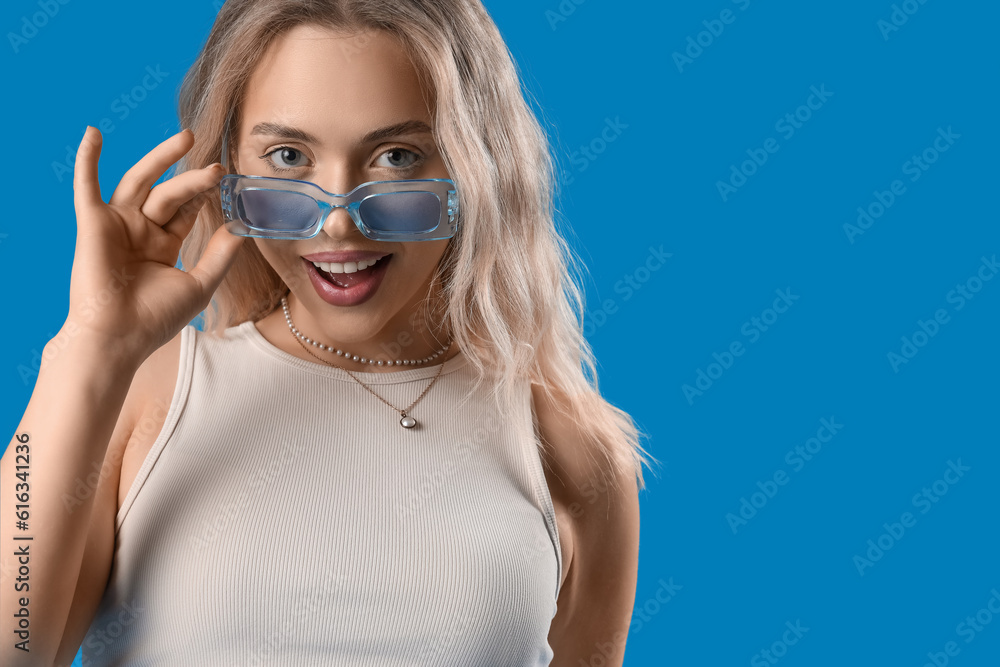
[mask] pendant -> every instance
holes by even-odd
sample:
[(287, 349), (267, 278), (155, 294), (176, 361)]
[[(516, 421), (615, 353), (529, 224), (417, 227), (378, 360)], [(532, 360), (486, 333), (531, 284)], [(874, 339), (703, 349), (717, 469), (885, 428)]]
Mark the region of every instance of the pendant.
[(402, 418), (401, 417), (400, 424), (405, 428), (409, 429), (415, 427), (417, 423), (415, 419), (409, 416), (405, 416), (405, 412)]

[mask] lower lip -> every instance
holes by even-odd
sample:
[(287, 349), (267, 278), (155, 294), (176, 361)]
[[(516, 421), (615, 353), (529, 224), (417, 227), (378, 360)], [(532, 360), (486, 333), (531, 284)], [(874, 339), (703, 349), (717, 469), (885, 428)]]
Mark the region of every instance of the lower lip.
[(323, 300), (332, 305), (339, 306), (353, 306), (358, 305), (372, 298), (379, 287), (386, 272), (391, 256), (387, 255), (379, 260), (371, 271), (365, 271), (370, 274), (367, 279), (351, 287), (340, 287), (328, 281), (309, 260), (303, 258), (309, 278), (317, 293)]

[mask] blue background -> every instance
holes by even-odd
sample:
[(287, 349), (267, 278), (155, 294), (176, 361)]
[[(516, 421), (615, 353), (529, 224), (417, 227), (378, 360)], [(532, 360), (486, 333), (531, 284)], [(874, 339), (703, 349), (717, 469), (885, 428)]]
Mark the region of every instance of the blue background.
[[(948, 663), (962, 667), (1000, 664), (1000, 617), (969, 637), (958, 625), (985, 608), (1000, 580), (997, 521), (998, 279), (976, 283), (977, 271), (1000, 250), (995, 197), (998, 149), (996, 95), (998, 10), (995, 3), (897, 2), (897, 30), (889, 30), (892, 2), (797, 3), (790, 0), (700, 0), (684, 2), (486, 2), (518, 62), (564, 166), (560, 213), (573, 244), (589, 266), (587, 333), (600, 361), (600, 390), (652, 436), (646, 446), (663, 464), (643, 492), (640, 572), (625, 665), (766, 665), (765, 649), (782, 665), (925, 665), (952, 640), (960, 651)], [(0, 224), (0, 256), (9, 297), (0, 368), (4, 422), (13, 434), (33, 388), (38, 353), (64, 321), (75, 238), (71, 170), (60, 176), (52, 166), (78, 145), (85, 126), (111, 117), (115, 128), (106, 134), (99, 173), (106, 198), (131, 164), (177, 130), (176, 89), (209, 30), (217, 8), (210, 2), (134, 3), (69, 1), (23, 45), (4, 47), (7, 212)], [(125, 119), (111, 104), (141, 82), (148, 65), (168, 74)], [(889, 358), (941, 308), (948, 318), (909, 360), (894, 367)], [(844, 230), (897, 179), (906, 189), (860, 234)], [(800, 468), (785, 455), (817, 435), (823, 418), (843, 426)], [(959, 135), (914, 182), (905, 164), (932, 147), (940, 129)], [(13, 33), (39, 8), (36, 2), (13, 0), (0, 9), (0, 26)], [(913, 498), (946, 477), (949, 461), (967, 467), (933, 504)], [(718, 183), (730, 180), (732, 165), (753, 173), (723, 198)], [(906, 511), (915, 519), (898, 540), (883, 534)], [(868, 567), (856, 563), (881, 536), (884, 550)], [(771, 311), (778, 289), (796, 297), (781, 315)], [(809, 629), (792, 645), (782, 644), (787, 623)], [(776, 123), (795, 112), (804, 120), (791, 136)], [(742, 164), (771, 137), (764, 164)], [(955, 289), (980, 289), (959, 309)], [(735, 525), (744, 499), (758, 505)], [(723, 353), (739, 341), (744, 354), (728, 360)], [(831, 93), (820, 105), (812, 86)], [(651, 248), (671, 256), (654, 262)], [(787, 484), (767, 486), (776, 473)]]

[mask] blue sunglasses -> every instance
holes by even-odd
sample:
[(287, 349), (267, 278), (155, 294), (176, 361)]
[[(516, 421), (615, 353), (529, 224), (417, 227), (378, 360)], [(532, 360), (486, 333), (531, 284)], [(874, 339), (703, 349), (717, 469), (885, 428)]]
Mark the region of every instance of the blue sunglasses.
[[(346, 209), (361, 233), (368, 239), (383, 241), (425, 241), (451, 238), (457, 233), (459, 204), (457, 188), (451, 179), (419, 179), (365, 182), (344, 195), (331, 194), (312, 182), (272, 177), (227, 174), (220, 182), (221, 204), (227, 229), (235, 235), (271, 239), (307, 239), (315, 237), (332, 211), (338, 207)], [(228, 143), (231, 113), (224, 128), (221, 164), (228, 170)]]

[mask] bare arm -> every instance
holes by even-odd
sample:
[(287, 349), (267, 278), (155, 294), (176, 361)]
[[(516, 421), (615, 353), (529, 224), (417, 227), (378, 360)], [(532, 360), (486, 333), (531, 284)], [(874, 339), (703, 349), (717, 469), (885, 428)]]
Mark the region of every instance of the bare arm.
[[(568, 417), (565, 405), (561, 408), (546, 397), (537, 385), (533, 385), (533, 405), (538, 417), (540, 435), (551, 451), (552, 471), (545, 471), (554, 503), (566, 508), (572, 524), (568, 526), (571, 550), (564, 554), (565, 579), (557, 601), (557, 612), (551, 623), (548, 640), (553, 652), (552, 667), (571, 667), (600, 664), (609, 667), (619, 667), (623, 664), (624, 652), (634, 604), (638, 572), (639, 536), (640, 529), (638, 487), (634, 477), (621, 478), (615, 485), (605, 482), (606, 471), (579, 450), (588, 436)], [(560, 524), (561, 533), (567, 528)]]
[[(111, 439), (118, 431), (127, 438), (134, 415), (128, 408), (120, 421), (133, 378), (143, 362), (170, 340), (207, 305), (234, 258), (242, 240), (219, 226), (195, 267), (186, 272), (175, 267), (180, 246), (223, 175), (221, 165), (189, 170), (152, 187), (165, 171), (193, 146), (194, 136), (188, 130), (174, 135), (149, 152), (125, 174), (108, 203), (103, 202), (98, 181), (98, 162), (103, 139), (97, 129), (88, 127), (77, 153), (73, 184), (77, 226), (76, 250), (71, 278), (69, 314), (58, 336), (47, 344), (36, 386), (20, 424), (0, 464), (0, 665), (51, 665), (57, 656), (74, 601), (84, 557), (88, 558), (87, 571), (106, 571), (112, 559), (113, 540), (87, 552), (88, 538), (98, 542), (114, 516), (114, 503), (96, 499), (97, 493), (76, 493), (76, 486), (105, 465)], [(90, 532), (96, 512), (98, 531)]]
[(552, 667), (576, 667), (581, 664), (601, 664), (610, 667), (621, 667), (634, 604), (638, 572), (639, 522), (638, 486), (628, 487), (626, 480), (624, 490), (601, 495), (574, 524), (574, 550), (573, 561), (558, 601), (558, 610), (550, 629), (549, 641), (554, 653)]
[[(111, 439), (99, 478), (93, 471), (88, 475), (85, 487), (78, 486), (74, 491), (81, 494), (92, 494), (94, 503), (87, 540), (76, 588), (56, 658), (56, 665), (61, 667), (70, 665), (87, 636), (104, 596), (114, 564), (114, 554), (116, 542), (116, 520), (122, 496), (131, 486), (122, 487), (123, 467), (128, 459), (128, 449), (135, 444), (141, 460), (148, 454), (149, 438), (161, 429), (169, 407), (178, 371), (179, 355), (183, 331), (174, 339), (147, 358), (136, 372)], [(96, 653), (105, 639), (101, 632), (114, 633), (116, 629), (111, 622), (95, 629), (95, 638), (88, 641), (89, 648)], [(65, 503), (70, 507), (79, 507), (79, 497), (75, 494)], [(130, 479), (134, 482), (135, 469), (131, 468)]]
[(136, 368), (135, 360), (124, 358), (79, 334), (72, 338), (63, 332), (47, 344), (35, 388), (16, 433), (0, 461), (0, 481), (2, 512), (0, 519), (0, 546), (3, 556), (0, 580), (0, 604), (2, 608), (0, 662), (5, 665), (52, 665), (72, 602), (92, 516), (95, 493), (79, 493), (77, 487), (104, 466), (105, 456)]

